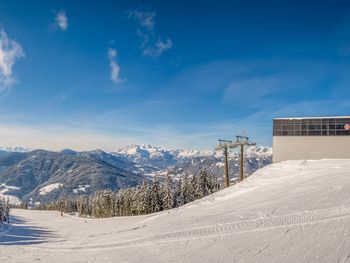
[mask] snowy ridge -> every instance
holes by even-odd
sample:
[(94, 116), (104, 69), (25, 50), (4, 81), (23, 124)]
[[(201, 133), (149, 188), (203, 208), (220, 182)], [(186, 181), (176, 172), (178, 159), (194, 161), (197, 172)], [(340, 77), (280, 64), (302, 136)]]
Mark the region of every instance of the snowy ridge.
[[(223, 177), (223, 171), (221, 163), (223, 162), (223, 151), (209, 150), (193, 150), (171, 149), (153, 146), (146, 144), (138, 145), (132, 144), (111, 154), (116, 154), (124, 156), (134, 162), (153, 167), (156, 171), (146, 174), (151, 176), (158, 175), (165, 175), (170, 171), (173, 175), (198, 174), (200, 170), (205, 169), (219, 177)], [(246, 148), (244, 155), (247, 160), (246, 171), (248, 176), (259, 168), (272, 163), (272, 148), (266, 147), (255, 146)], [(231, 177), (236, 177), (238, 173), (238, 169), (239, 153), (236, 151), (230, 151), (229, 157), (231, 169)]]
[[(206, 149), (208, 150), (194, 150), (174, 149), (170, 149), (154, 146), (148, 144), (144, 144), (138, 145), (136, 144), (132, 144), (127, 146), (116, 151), (115, 153), (124, 154), (122, 155), (132, 156), (136, 158), (147, 157), (149, 158), (162, 157), (166, 158), (168, 156), (181, 158), (182, 157), (186, 158), (187, 157), (197, 157), (214, 156), (219, 157), (223, 156), (222, 151), (214, 150)], [(246, 151), (246, 157), (256, 156), (262, 156), (272, 155), (272, 147), (253, 146), (255, 147), (249, 147)], [(232, 151), (234, 156), (238, 155), (237, 151)]]
[(22, 147), (0, 147), (0, 151), (9, 152), (18, 152), (23, 153), (32, 151), (34, 149)]

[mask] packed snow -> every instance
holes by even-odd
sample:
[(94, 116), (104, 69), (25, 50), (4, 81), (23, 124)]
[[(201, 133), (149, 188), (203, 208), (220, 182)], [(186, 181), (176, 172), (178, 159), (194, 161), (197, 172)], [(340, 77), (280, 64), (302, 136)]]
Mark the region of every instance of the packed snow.
[(179, 208), (149, 215), (101, 219), (87, 219), (69, 215), (60, 216), (60, 212), (50, 211), (11, 210), (12, 227), (0, 236), (0, 262), (193, 262), (350, 262), (350, 178), (349, 174), (350, 160), (318, 160), (316, 161), (289, 161), (264, 167), (256, 172), (244, 181), (207, 197)]
[(39, 194), (41, 195), (45, 195), (63, 186), (63, 184), (59, 183), (53, 183), (39, 189)]

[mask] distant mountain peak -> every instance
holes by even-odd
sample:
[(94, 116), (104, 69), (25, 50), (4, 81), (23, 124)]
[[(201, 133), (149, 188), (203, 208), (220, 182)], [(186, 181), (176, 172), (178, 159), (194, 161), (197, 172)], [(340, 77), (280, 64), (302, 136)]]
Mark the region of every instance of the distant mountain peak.
[[(119, 149), (116, 153), (130, 156), (150, 158), (148, 157), (158, 157), (165, 154), (167, 155), (171, 155), (175, 157), (183, 158), (190, 157), (211, 156), (222, 157), (222, 151), (213, 149), (199, 150), (174, 149), (170, 149), (157, 146), (153, 146), (149, 144), (130, 144), (123, 148)], [(255, 156), (263, 154), (264, 156), (272, 155), (272, 148), (263, 146), (254, 146), (246, 148), (245, 153), (248, 156)], [(232, 154), (237, 155), (234, 149)]]
[(32, 151), (35, 149), (23, 147), (12, 147), (0, 146), (0, 151), (11, 152), (18, 152), (23, 153)]
[(60, 152), (66, 155), (76, 155), (77, 153), (77, 152), (68, 148), (66, 149), (64, 149)]

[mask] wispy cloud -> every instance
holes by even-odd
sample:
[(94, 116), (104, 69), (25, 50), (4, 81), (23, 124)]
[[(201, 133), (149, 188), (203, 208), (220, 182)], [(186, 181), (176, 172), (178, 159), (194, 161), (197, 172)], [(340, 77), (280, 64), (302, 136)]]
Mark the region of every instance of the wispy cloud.
[(151, 32), (154, 30), (155, 24), (154, 17), (155, 19), (156, 14), (155, 12), (151, 12), (135, 10), (130, 10), (132, 11), (128, 11), (128, 17), (131, 18), (135, 19), (139, 24), (139, 26), (144, 28)]
[(55, 19), (56, 25), (60, 30), (65, 31), (68, 27), (68, 18), (64, 10), (62, 10), (58, 12), (57, 11)]
[(108, 57), (110, 65), (110, 77), (112, 82), (116, 84), (120, 84), (126, 81), (125, 79), (121, 79), (120, 76), (120, 67), (116, 61), (117, 56), (117, 52), (115, 49), (111, 48), (109, 48), (108, 51)]
[(25, 55), (21, 46), (19, 43), (9, 38), (6, 33), (2, 28), (0, 34), (0, 91), (10, 88), (16, 81), (13, 75), (13, 71), (12, 69), (17, 59), (25, 56)]
[(173, 43), (170, 38), (166, 38), (166, 40), (162, 40), (160, 36), (156, 34), (155, 27), (155, 19), (156, 13), (152, 12), (136, 10), (128, 11), (128, 18), (134, 20), (138, 24), (137, 33), (141, 40), (141, 46), (142, 52), (144, 56), (148, 56), (156, 58), (161, 56), (165, 51), (173, 47)]
[(156, 57), (160, 57), (164, 51), (165, 51), (171, 48), (173, 44), (172, 45), (172, 41), (169, 38), (164, 42), (159, 38), (155, 45), (153, 46), (146, 45), (143, 50), (143, 54), (146, 56)]

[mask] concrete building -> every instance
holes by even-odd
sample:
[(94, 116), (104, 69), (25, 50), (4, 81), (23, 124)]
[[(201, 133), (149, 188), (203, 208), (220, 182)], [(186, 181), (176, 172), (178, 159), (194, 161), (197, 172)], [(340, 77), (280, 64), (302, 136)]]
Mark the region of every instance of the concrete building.
[(318, 159), (350, 159), (350, 116), (340, 116), (338, 117), (323, 117), (289, 118), (277, 118), (273, 120), (273, 162), (279, 162), (287, 160)]

